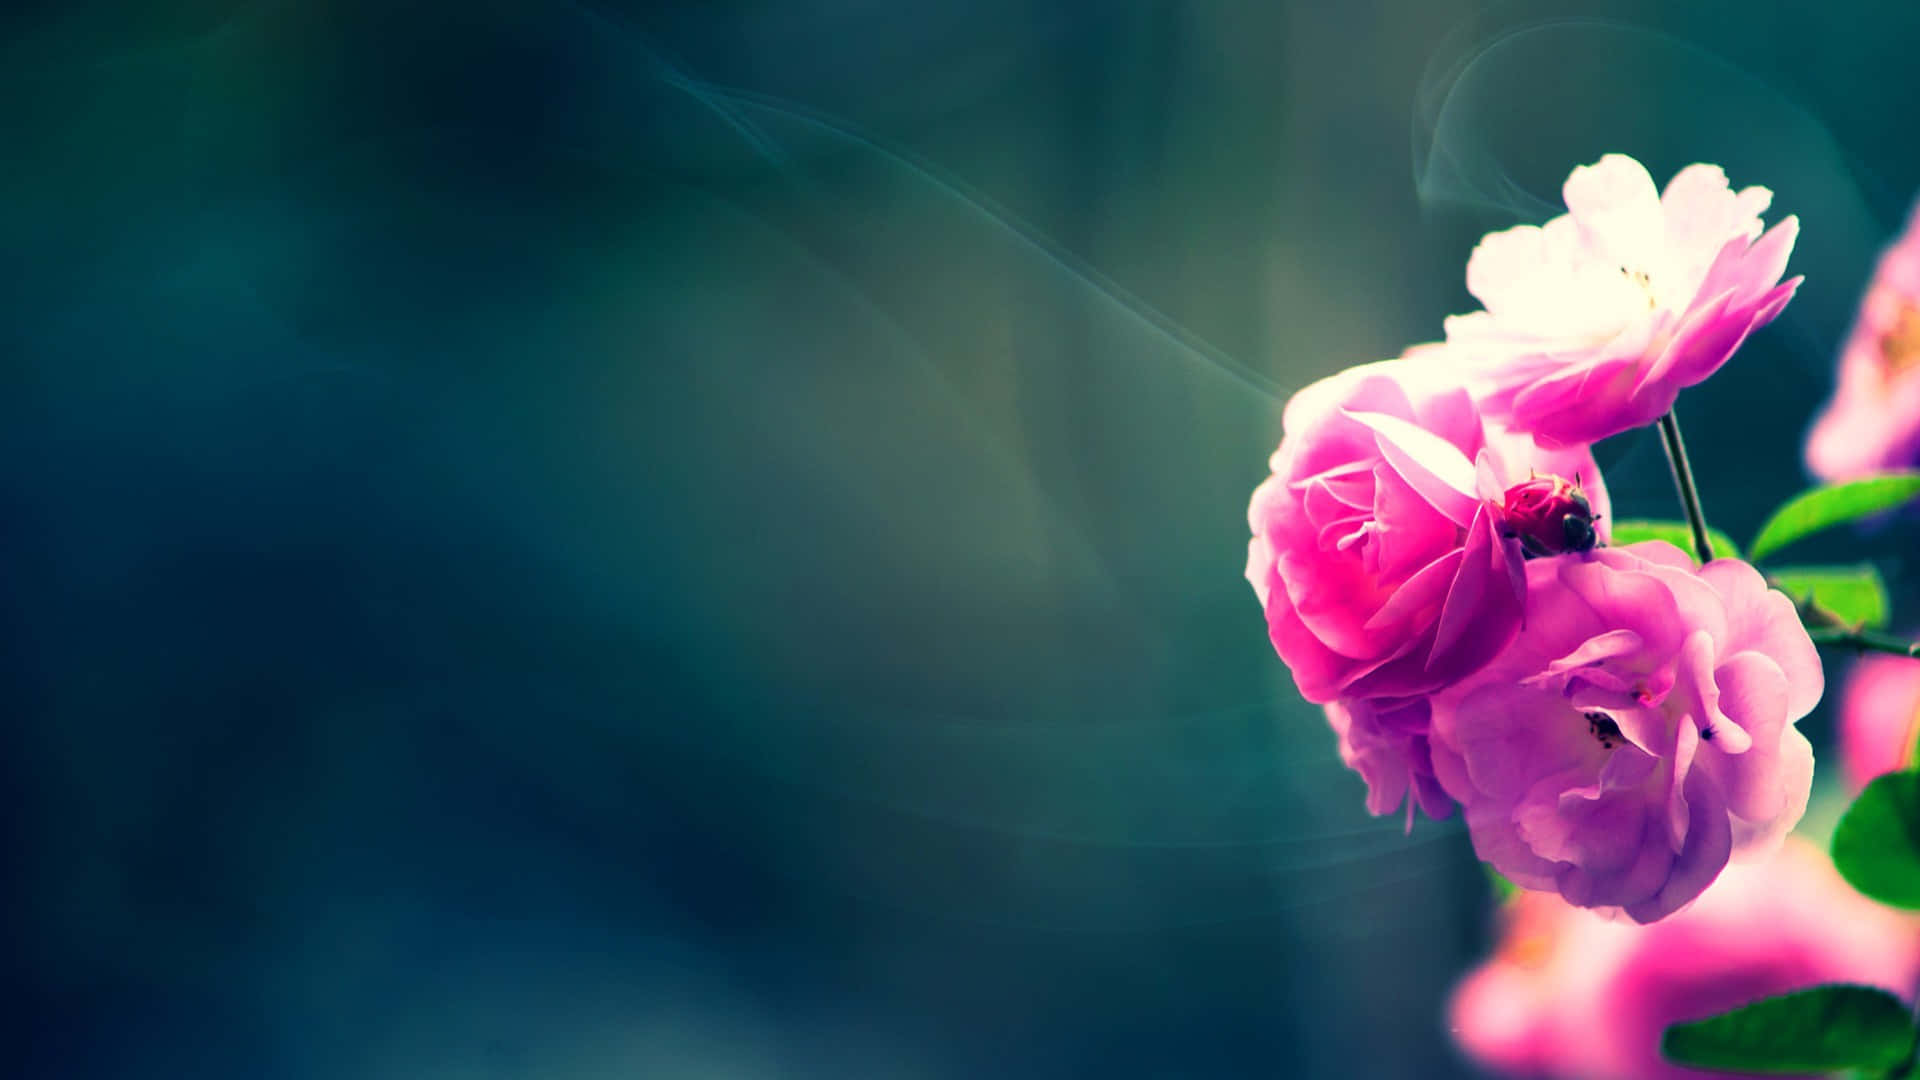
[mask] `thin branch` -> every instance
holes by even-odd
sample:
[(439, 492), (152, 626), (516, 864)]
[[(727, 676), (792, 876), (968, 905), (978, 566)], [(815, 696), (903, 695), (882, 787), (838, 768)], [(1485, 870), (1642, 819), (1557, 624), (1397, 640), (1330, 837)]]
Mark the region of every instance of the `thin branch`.
[(1809, 628), (1809, 636), (1817, 644), (1851, 648), (1861, 652), (1876, 652), (1911, 657), (1920, 657), (1920, 641), (1909, 641), (1891, 635), (1865, 630), (1850, 630), (1843, 628)]
[(1712, 561), (1714, 555), (1699, 497), (1675, 413), (1671, 410), (1661, 417), (1658, 426), (1677, 490), (1691, 529), (1696, 558), (1703, 564)]

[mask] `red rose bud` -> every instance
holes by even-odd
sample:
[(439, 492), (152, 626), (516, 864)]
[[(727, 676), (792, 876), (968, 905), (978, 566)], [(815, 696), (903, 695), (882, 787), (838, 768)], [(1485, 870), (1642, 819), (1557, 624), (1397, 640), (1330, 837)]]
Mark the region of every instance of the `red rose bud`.
[(1503, 535), (1519, 540), (1526, 558), (1592, 550), (1596, 545), (1597, 538), (1591, 506), (1577, 484), (1558, 476), (1534, 477), (1505, 491), (1503, 510)]

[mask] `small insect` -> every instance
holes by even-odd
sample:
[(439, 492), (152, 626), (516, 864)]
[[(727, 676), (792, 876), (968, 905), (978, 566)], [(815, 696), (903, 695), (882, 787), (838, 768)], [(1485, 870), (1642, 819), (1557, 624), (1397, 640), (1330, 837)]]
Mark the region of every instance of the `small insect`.
[(1536, 477), (1506, 490), (1503, 501), (1503, 535), (1519, 540), (1525, 558), (1539, 558), (1570, 552), (1591, 551), (1599, 541), (1592, 509), (1577, 480), (1571, 481), (1559, 476)]
[(1586, 516), (1571, 514), (1561, 519), (1565, 551), (1590, 551), (1597, 543), (1597, 534), (1594, 528), (1590, 507), (1586, 506), (1585, 499), (1581, 497), (1580, 502), (1586, 512)]

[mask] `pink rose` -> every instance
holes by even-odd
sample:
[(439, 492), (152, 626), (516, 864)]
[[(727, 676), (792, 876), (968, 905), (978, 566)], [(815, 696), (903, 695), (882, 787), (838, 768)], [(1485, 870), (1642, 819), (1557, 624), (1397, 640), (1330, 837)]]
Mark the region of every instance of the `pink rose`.
[(1431, 758), (1439, 783), (1461, 804), (1478, 855), (1523, 888), (1559, 893), (1578, 907), (1617, 908), (1643, 924), (1668, 915), (1699, 895), (1739, 849), (1763, 849), (1799, 820), (1808, 800), (1813, 763), (1810, 745), (1793, 724), (1816, 705), (1824, 688), (1820, 661), (1789, 597), (1769, 589), (1751, 565), (1726, 558), (1696, 569), (1689, 557), (1665, 542), (1646, 543), (1527, 563), (1527, 625), (1494, 662), (1432, 698)]
[(1878, 986), (1907, 998), (1920, 976), (1920, 920), (1863, 898), (1847, 886), (1816, 847), (1795, 837), (1764, 862), (1732, 866), (1692, 907), (1650, 927), (1608, 920), (1544, 894), (1526, 893), (1502, 910), (1505, 932), (1494, 956), (1464, 979), (1450, 1001), (1450, 1025), (1460, 1046), (1479, 1063), (1513, 1075), (1590, 1080), (1655, 1080), (1713, 1075), (1672, 1065), (1658, 1055), (1661, 1034), (1669, 1024), (1705, 1018), (1765, 996), (1836, 982)]
[(1791, 299), (1800, 279), (1779, 283), (1798, 231), (1791, 216), (1763, 235), (1760, 216), (1772, 199), (1765, 187), (1732, 191), (1720, 167), (1698, 164), (1682, 169), (1661, 194), (1641, 164), (1616, 153), (1574, 170), (1562, 189), (1569, 212), (1538, 226), (1522, 226), (1485, 236), (1470, 257), (1466, 285), (1486, 309), (1446, 320), (1447, 354), (1474, 358), (1476, 390), (1486, 414), (1553, 447), (1585, 444), (1655, 421), (1671, 408), (1680, 390), (1704, 380), (1726, 361), (1750, 333), (1771, 321)]
[(1834, 395), (1817, 418), (1805, 445), (1808, 470), (1825, 481), (1834, 482), (1920, 463), (1920, 213), (1911, 216), (1905, 233), (1882, 254), (1840, 358), (1838, 384)]
[(1857, 661), (1846, 679), (1840, 705), (1839, 736), (1842, 763), (1850, 789), (1858, 791), (1878, 775), (1907, 768), (1913, 757), (1916, 739), (1920, 734), (1920, 660), (1896, 656), (1872, 656)]
[(1485, 664), (1513, 639), (1523, 607), (1522, 547), (1517, 537), (1503, 535), (1502, 509), (1506, 488), (1538, 474), (1578, 478), (1603, 530), (1608, 500), (1596, 466), (1587, 450), (1546, 451), (1529, 439), (1486, 426), (1466, 391), (1430, 367), (1394, 360), (1349, 369), (1303, 389), (1285, 407), (1283, 440), (1271, 460), (1272, 474), (1251, 497), (1247, 578), (1265, 609), (1271, 640), (1308, 701), (1417, 697), (1457, 680)]

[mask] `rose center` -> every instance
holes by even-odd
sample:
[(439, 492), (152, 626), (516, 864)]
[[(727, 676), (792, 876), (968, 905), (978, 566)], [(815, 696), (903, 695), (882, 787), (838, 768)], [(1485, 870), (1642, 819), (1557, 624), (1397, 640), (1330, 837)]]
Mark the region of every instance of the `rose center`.
[(1525, 970), (1534, 971), (1545, 969), (1554, 952), (1553, 938), (1547, 932), (1516, 935), (1501, 951), (1502, 957), (1510, 963)]
[(1883, 377), (1889, 381), (1920, 365), (1920, 308), (1903, 300), (1899, 305), (1892, 325), (1879, 341)]
[(1608, 715), (1598, 712), (1589, 712), (1584, 714), (1590, 733), (1603, 748), (1610, 751), (1623, 741), (1623, 735), (1616, 722)]
[(1650, 273), (1621, 266), (1620, 271), (1630, 283), (1638, 287), (1645, 296), (1648, 309), (1653, 310), (1659, 306)]

